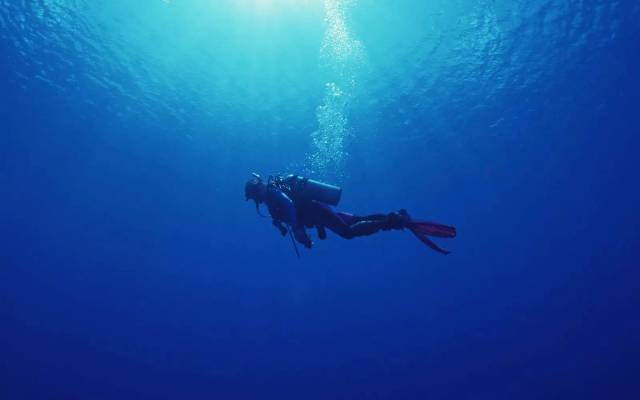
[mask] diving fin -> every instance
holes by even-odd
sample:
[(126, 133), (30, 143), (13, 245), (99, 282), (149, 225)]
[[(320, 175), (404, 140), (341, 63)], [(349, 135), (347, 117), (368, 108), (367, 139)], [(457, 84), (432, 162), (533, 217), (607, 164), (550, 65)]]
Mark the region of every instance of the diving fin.
[(456, 235), (456, 231), (455, 227), (434, 223), (426, 221), (411, 221), (411, 227), (415, 229), (416, 231), (429, 236), (445, 238), (454, 238)]
[(414, 220), (410, 217), (406, 210), (402, 209), (398, 213), (407, 219), (406, 226), (422, 243), (434, 250), (442, 254), (449, 254), (450, 252), (440, 247), (428, 238), (428, 236), (447, 238), (452, 238), (456, 236), (456, 231), (455, 227), (434, 223), (426, 221)]
[(418, 232), (413, 228), (409, 228), (412, 233), (423, 243), (432, 249), (442, 254), (449, 254), (450, 252), (440, 247), (432, 241), (424, 234), (422, 234)]

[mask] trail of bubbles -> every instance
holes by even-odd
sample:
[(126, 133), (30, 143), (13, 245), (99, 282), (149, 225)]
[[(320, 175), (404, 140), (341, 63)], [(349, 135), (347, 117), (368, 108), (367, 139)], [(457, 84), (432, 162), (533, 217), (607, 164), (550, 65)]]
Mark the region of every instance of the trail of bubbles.
[(312, 153), (308, 158), (309, 172), (315, 175), (326, 177), (330, 174), (339, 177), (347, 154), (345, 150), (345, 141), (351, 134), (348, 117), (348, 105), (356, 88), (358, 72), (361, 68), (365, 59), (365, 53), (361, 42), (352, 37), (347, 25), (345, 15), (345, 10), (356, 2), (352, 0), (325, 0), (325, 22), (327, 26), (320, 51), (321, 66), (327, 71), (328, 80), (325, 84), (325, 92), (322, 104), (317, 108), (316, 113), (319, 129), (311, 134), (313, 149)]

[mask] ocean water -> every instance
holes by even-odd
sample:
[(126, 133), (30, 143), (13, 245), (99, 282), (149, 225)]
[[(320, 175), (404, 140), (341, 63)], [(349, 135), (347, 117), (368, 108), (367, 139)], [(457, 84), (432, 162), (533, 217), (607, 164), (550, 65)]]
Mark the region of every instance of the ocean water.
[[(357, 0), (0, 0), (0, 399), (640, 399), (637, 358), (640, 354), (640, 177), (640, 2), (631, 0)], [(252, 173), (299, 173), (343, 187), (342, 210), (365, 214), (407, 208), (413, 215), (457, 226), (458, 238), (438, 242), (453, 252), (446, 257), (429, 250), (407, 232), (388, 232), (348, 241), (331, 234), (297, 258), (291, 245), (244, 200), (243, 184)]]

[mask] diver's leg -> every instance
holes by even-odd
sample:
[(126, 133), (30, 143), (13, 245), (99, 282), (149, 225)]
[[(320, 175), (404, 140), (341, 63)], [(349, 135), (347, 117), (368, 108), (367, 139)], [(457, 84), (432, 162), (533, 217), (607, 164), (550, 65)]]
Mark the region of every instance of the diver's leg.
[(360, 217), (360, 221), (350, 226), (353, 236), (365, 236), (373, 234), (381, 230), (387, 231), (390, 230), (400, 230), (408, 226), (409, 218), (405, 211), (401, 210), (400, 212), (392, 212), (388, 214), (375, 214), (363, 217)]
[(401, 222), (391, 217), (392, 214), (387, 215), (383, 214), (376, 214), (365, 216), (350, 216), (346, 217), (341, 213), (336, 213), (328, 209), (323, 216), (323, 221), (325, 226), (342, 237), (349, 239), (361, 236), (367, 236), (383, 230), (402, 229), (403, 226)]
[(352, 225), (349, 227), (351, 232), (352, 237), (366, 236), (371, 235), (380, 231), (381, 230), (388, 230), (393, 229), (387, 221), (377, 220), (372, 221), (362, 221)]
[(371, 215), (359, 216), (354, 216), (355, 220), (355, 224), (356, 223), (364, 221), (385, 221), (389, 215), (385, 214), (369, 214)]
[(321, 219), (324, 227), (325, 227), (342, 237), (348, 239), (354, 238), (351, 228), (351, 225), (347, 224), (353, 220), (349, 214), (348, 218), (346, 215), (342, 217), (328, 208), (322, 214)]

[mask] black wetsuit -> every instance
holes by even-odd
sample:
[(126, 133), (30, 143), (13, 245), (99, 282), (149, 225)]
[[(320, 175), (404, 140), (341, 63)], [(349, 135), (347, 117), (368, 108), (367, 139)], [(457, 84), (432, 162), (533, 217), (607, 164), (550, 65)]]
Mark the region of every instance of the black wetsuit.
[(402, 229), (402, 222), (397, 218), (393, 218), (393, 214), (376, 214), (364, 216), (357, 216), (342, 212), (334, 211), (329, 205), (313, 200), (302, 199), (283, 181), (276, 183), (269, 184), (267, 192), (266, 202), (274, 224), (280, 230), (282, 234), (286, 234), (286, 230), (281, 223), (290, 225), (297, 241), (301, 243), (306, 247), (311, 247), (311, 241), (304, 228), (317, 228), (318, 236), (321, 240), (326, 238), (326, 228), (346, 239), (351, 239), (355, 237), (371, 235), (381, 230)]
[(290, 227), (296, 240), (308, 248), (313, 246), (305, 228), (316, 228), (320, 239), (326, 239), (326, 228), (346, 239), (370, 235), (383, 230), (387, 230), (408, 228), (420, 241), (429, 247), (443, 254), (448, 254), (447, 250), (443, 249), (429, 239), (429, 236), (444, 238), (452, 238), (456, 236), (456, 231), (454, 227), (427, 221), (413, 220), (405, 210), (384, 214), (375, 214), (363, 216), (356, 216), (348, 213), (336, 211), (329, 205), (315, 200), (306, 199), (297, 195), (295, 188), (295, 182), (279, 177), (268, 183), (265, 202), (273, 219), (273, 223), (280, 231), (282, 235), (286, 235), (288, 231), (284, 224)]

